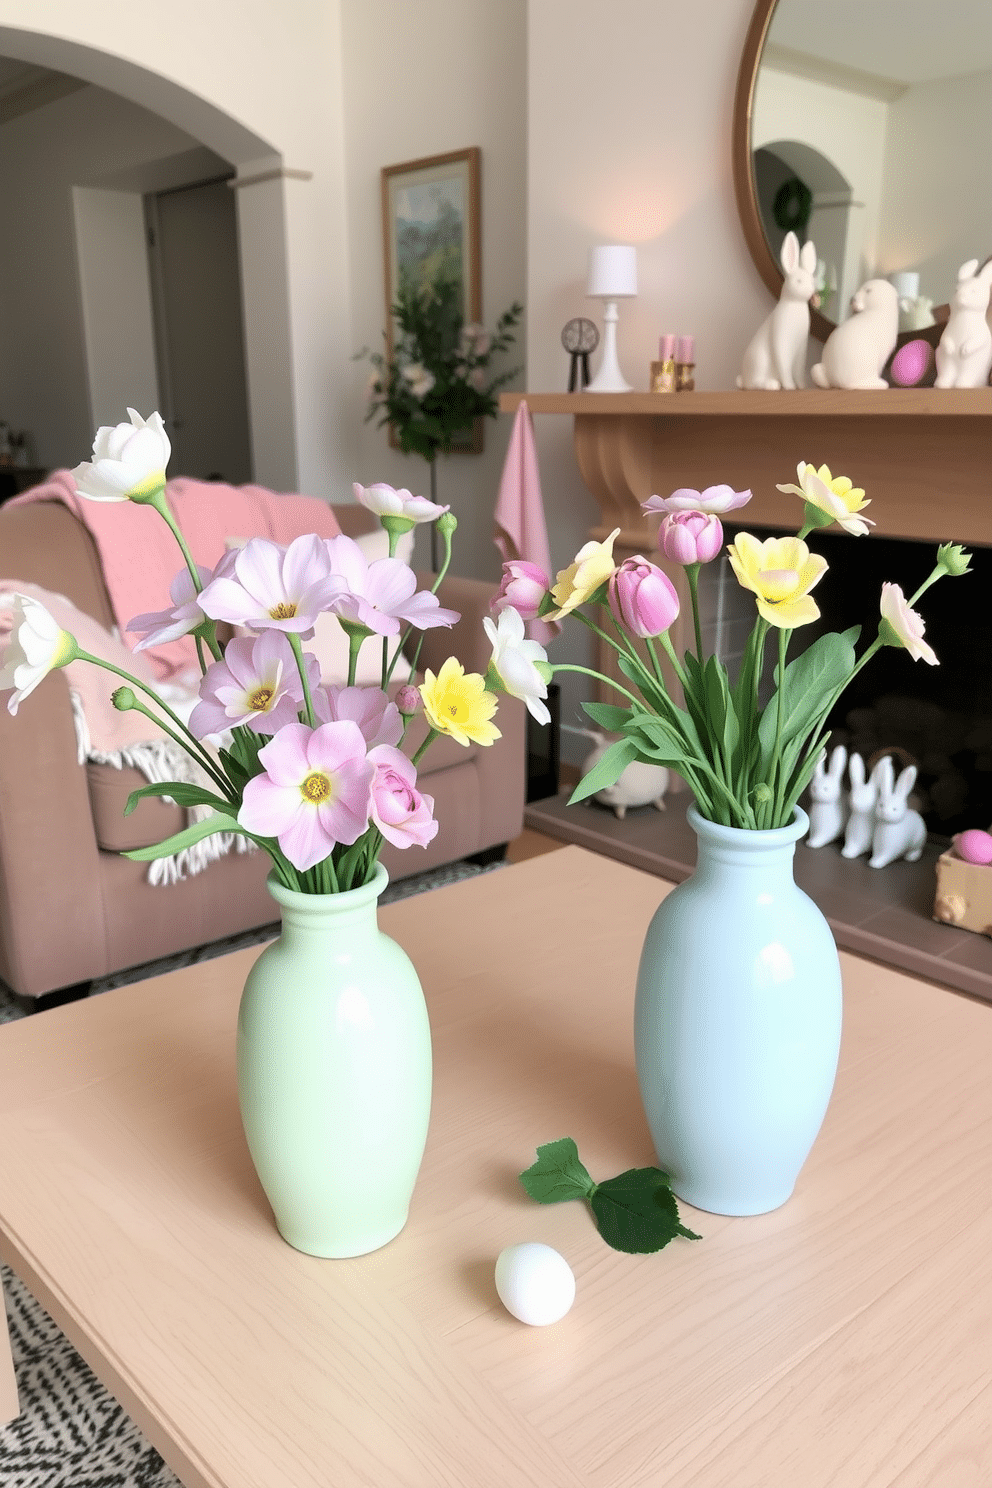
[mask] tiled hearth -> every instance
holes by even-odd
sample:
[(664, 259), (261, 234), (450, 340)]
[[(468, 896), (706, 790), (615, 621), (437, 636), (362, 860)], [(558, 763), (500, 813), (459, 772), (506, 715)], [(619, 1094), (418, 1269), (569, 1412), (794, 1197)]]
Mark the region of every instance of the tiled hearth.
[[(870, 869), (866, 859), (844, 860), (836, 844), (812, 851), (802, 843), (796, 848), (795, 879), (825, 913), (840, 947), (992, 1003), (992, 942), (986, 937), (933, 921), (935, 863), (941, 849), (930, 843), (918, 864), (900, 862), (878, 870)], [(696, 839), (684, 817), (689, 795), (670, 796), (664, 813), (648, 807), (628, 812), (623, 822), (597, 803), (567, 806), (568, 791), (556, 797), (531, 803), (525, 813), (526, 827), (551, 837), (576, 844), (677, 883), (689, 875), (695, 865)]]

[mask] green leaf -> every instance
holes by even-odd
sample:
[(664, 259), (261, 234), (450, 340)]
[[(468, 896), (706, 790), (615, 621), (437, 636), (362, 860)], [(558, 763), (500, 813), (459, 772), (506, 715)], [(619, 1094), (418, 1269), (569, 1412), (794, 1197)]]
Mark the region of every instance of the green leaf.
[(592, 702), (583, 702), (582, 706), (587, 715), (609, 733), (616, 733), (622, 731), (626, 723), (632, 716), (632, 710), (611, 704)]
[(191, 846), (215, 832), (235, 832), (251, 837), (239, 824), (236, 819), (218, 812), (202, 821), (194, 823), (159, 844), (126, 852), (122, 855), (133, 861), (150, 861), (160, 858), (171, 856)]
[[(830, 633), (819, 638), (786, 667), (781, 689), (784, 702), (781, 739), (783, 745), (792, 740), (804, 742), (818, 723), (825, 704), (833, 694), (840, 691), (853, 672), (856, 658), (851, 638), (857, 630), (842, 633)], [(758, 733), (761, 748), (762, 774), (766, 775), (774, 750), (778, 724), (779, 691), (777, 688), (761, 717)]]
[(614, 1248), (628, 1253), (643, 1254), (657, 1252), (677, 1236), (695, 1240), (702, 1237), (681, 1225), (676, 1200), (670, 1189), (668, 1175), (656, 1168), (642, 1168), (627, 1171), (596, 1186), (590, 1202), (601, 1236)]
[(714, 735), (722, 747), (725, 758), (730, 759), (736, 747), (739, 736), (738, 722), (732, 703), (726, 670), (715, 655), (711, 655), (706, 664), (704, 673), (707, 707)]
[(538, 1202), (548, 1204), (589, 1197), (596, 1187), (579, 1158), (576, 1144), (573, 1139), (566, 1137), (537, 1147), (538, 1161), (518, 1176), (529, 1195)]
[(661, 1249), (677, 1236), (695, 1240), (702, 1238), (682, 1225), (668, 1175), (657, 1168), (645, 1168), (629, 1170), (600, 1184), (594, 1182), (580, 1159), (574, 1139), (566, 1137), (537, 1148), (538, 1161), (518, 1176), (528, 1194), (538, 1202), (546, 1204), (587, 1198), (602, 1238), (615, 1249), (634, 1254), (652, 1253)]
[(638, 752), (636, 745), (625, 738), (610, 746), (601, 758), (577, 785), (570, 796), (568, 804), (573, 804), (615, 784), (625, 768), (637, 758)]
[(180, 806), (186, 808), (197, 805), (208, 805), (226, 814), (230, 809), (231, 803), (200, 786), (181, 782), (156, 782), (145, 787), (136, 789), (130, 794), (124, 809), (124, 817), (129, 816), (136, 808), (140, 800), (145, 797), (167, 797)]

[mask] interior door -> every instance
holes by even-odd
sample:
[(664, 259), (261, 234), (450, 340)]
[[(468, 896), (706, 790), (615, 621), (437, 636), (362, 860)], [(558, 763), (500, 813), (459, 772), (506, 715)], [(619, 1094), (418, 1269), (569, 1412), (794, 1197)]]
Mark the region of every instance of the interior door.
[(252, 479), (235, 195), (225, 180), (215, 180), (147, 196), (146, 205), (156, 343), (162, 412), (173, 448), (169, 474), (223, 480), (239, 485)]

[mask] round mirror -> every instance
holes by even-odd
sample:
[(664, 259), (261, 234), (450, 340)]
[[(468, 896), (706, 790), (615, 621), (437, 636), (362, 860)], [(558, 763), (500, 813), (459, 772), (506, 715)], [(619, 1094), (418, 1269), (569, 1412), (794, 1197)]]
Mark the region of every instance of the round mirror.
[(900, 330), (922, 330), (944, 319), (960, 265), (970, 258), (985, 259), (992, 250), (992, 157), (987, 147), (992, 131), (992, 3), (988, 0), (833, 0), (758, 0), (745, 45), (734, 111), (733, 165), (738, 204), (748, 245), (762, 278), (777, 297), (783, 281), (778, 254), (787, 231), (816, 244), (820, 306), (812, 315), (812, 333), (823, 340), (847, 314), (851, 296), (866, 279), (885, 276), (900, 288)]

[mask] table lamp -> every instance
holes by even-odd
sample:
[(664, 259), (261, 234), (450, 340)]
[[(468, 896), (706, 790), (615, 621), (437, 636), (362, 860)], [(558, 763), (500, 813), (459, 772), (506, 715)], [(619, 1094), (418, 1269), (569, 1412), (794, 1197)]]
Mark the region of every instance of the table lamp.
[(604, 299), (604, 330), (602, 359), (597, 374), (587, 388), (587, 392), (631, 392), (631, 386), (624, 378), (618, 363), (616, 347), (616, 330), (618, 318), (617, 300), (637, 295), (637, 273), (636, 250), (633, 246), (609, 245), (591, 249), (587, 295)]

